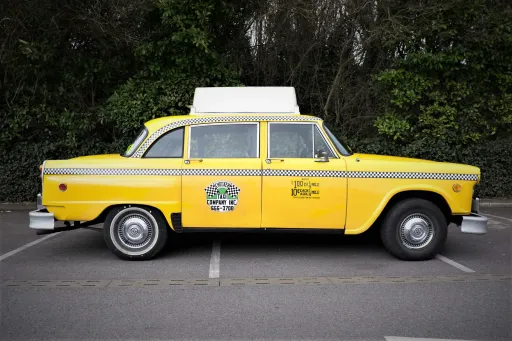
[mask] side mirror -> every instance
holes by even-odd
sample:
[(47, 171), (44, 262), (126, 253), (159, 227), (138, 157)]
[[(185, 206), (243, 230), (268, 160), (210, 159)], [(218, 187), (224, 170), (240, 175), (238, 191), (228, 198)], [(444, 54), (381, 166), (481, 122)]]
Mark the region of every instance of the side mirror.
[(315, 162), (329, 162), (328, 153), (322, 150), (318, 150), (315, 154)]

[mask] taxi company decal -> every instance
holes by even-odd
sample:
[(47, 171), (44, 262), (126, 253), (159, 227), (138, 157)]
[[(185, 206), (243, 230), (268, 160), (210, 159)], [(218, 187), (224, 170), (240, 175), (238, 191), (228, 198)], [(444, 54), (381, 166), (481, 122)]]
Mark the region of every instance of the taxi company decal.
[(292, 198), (299, 199), (320, 199), (320, 182), (312, 181), (308, 178), (299, 178), (301, 179), (291, 180), (291, 194)]
[(238, 197), (240, 190), (237, 186), (227, 181), (218, 181), (211, 184), (205, 188), (206, 196), (206, 201), (212, 211), (223, 212), (228, 212), (233, 211), (235, 207), (238, 203)]

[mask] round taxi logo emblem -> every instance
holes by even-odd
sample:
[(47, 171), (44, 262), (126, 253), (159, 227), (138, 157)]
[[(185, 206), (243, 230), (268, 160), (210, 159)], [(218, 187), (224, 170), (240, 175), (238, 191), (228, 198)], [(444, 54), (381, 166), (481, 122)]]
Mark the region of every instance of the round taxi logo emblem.
[(212, 211), (223, 212), (228, 212), (233, 211), (235, 207), (238, 203), (238, 197), (240, 190), (239, 188), (230, 182), (224, 181), (218, 181), (211, 184), (205, 188), (206, 196), (206, 201)]

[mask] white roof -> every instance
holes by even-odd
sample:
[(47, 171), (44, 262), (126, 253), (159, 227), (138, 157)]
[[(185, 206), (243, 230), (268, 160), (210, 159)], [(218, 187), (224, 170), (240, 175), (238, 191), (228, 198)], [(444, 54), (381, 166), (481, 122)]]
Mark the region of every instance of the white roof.
[(250, 113), (299, 114), (295, 91), (294, 87), (209, 87), (207, 88), (196, 88), (191, 113), (200, 114), (227, 113)]

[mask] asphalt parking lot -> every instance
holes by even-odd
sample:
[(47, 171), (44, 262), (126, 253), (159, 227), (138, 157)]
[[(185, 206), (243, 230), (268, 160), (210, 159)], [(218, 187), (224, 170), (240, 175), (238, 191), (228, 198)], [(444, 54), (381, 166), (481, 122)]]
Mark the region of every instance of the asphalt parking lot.
[(389, 255), (377, 239), (371, 236), (259, 234), (175, 234), (164, 254), (150, 262), (130, 262), (119, 260), (105, 246), (102, 233), (94, 230), (79, 230), (38, 237), (28, 226), (28, 212), (23, 210), (0, 210), (1, 339), (135, 339), (139, 340), (160, 339), (335, 339), (400, 340), (395, 337), (479, 340), (512, 340), (512, 330), (512, 208), (489, 208), (489, 233), (483, 236), (463, 235), (452, 225), (445, 249), (438, 258), (423, 262), (402, 262)]

